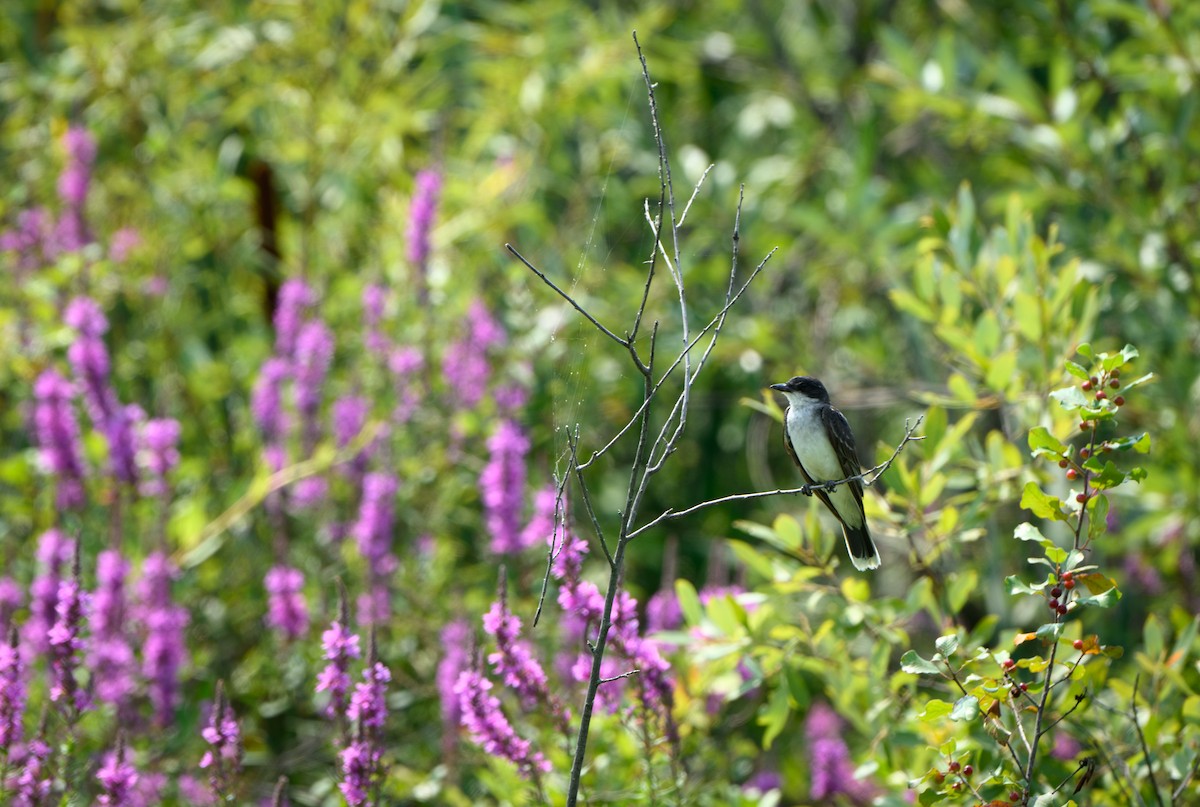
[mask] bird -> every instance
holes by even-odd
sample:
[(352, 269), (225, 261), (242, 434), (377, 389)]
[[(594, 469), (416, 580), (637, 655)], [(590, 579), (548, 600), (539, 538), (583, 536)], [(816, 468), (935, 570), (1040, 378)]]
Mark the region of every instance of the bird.
[[(788, 403), (784, 421), (784, 444), (808, 485), (854, 477), (862, 473), (850, 425), (842, 413), (831, 405), (829, 394), (821, 381), (811, 376), (797, 376), (784, 383), (771, 384), (770, 388), (783, 393)], [(852, 564), (860, 571), (876, 569), (880, 566), (880, 556), (869, 532), (863, 506), (863, 487), (860, 479), (851, 479), (833, 490), (819, 490), (813, 491), (841, 524)]]

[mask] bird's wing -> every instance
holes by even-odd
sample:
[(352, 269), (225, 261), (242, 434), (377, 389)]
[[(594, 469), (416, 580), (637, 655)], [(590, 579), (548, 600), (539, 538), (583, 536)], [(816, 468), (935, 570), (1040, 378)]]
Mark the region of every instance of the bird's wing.
[[(818, 482), (810, 475), (801, 462), (794, 448), (787, 425), (785, 416), (785, 423), (783, 431), (784, 441), (787, 452), (799, 469), (806, 483), (810, 485)], [(837, 509), (833, 504), (827, 491), (823, 490), (812, 491), (826, 507), (840, 522), (845, 523)], [(834, 441), (836, 446), (838, 441)], [(841, 455), (839, 451), (839, 460)]]
[[(831, 406), (821, 407), (821, 417), (845, 478), (860, 474), (862, 470), (858, 459), (853, 435), (849, 423), (841, 412)], [(849, 485), (857, 500), (861, 502), (863, 491), (861, 480), (851, 480)]]

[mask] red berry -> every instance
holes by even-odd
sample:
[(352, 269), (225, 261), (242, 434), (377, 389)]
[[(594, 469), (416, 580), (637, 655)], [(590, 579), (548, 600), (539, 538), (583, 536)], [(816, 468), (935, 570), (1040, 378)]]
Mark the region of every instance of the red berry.
[(1073, 579), (1063, 579), (1063, 587), (1068, 590), (1072, 590), (1076, 585)]
[(972, 765), (968, 764), (969, 765), (964, 766), (963, 771), (964, 776), (970, 777), (974, 774), (974, 769)]
[(1114, 400), (1113, 398), (1113, 402), (1118, 408), (1124, 405), (1125, 401), (1124, 397), (1118, 395)]
[(1011, 690), (1010, 694), (1014, 699), (1018, 698), (1021, 694), (1022, 690), (1019, 687), (1015, 686)]
[(1060, 616), (1066, 614), (1068, 610), (1067, 606), (1064, 604), (1059, 604), (1056, 609), (1056, 611)]
[(951, 772), (956, 773), (960, 770), (960, 763), (957, 761), (951, 761), (948, 767)]
[(952, 785), (952, 789), (959, 792), (962, 788), (962, 781), (955, 781)]
[(1073, 579), (1073, 573), (1069, 571), (1063, 572), (1061, 576), (1061, 580), (1065, 583)]
[(1096, 400), (1103, 400), (1107, 399), (1107, 393), (1101, 390), (1096, 393)]
[(1081, 421), (1080, 426), (1080, 431), (1088, 431), (1091, 426), (1090, 422), (1085, 420), (1086, 421)]
[(1080, 493), (1076, 495), (1076, 501), (1082, 504), (1087, 501), (1087, 497), (1085, 493)]
[(1114, 389), (1120, 387), (1120, 382), (1115, 378), (1110, 381), (1109, 386)]
[(1086, 379), (1081, 385), (1081, 389), (1084, 391), (1089, 391), (1092, 389), (1093, 385), (1092, 381)]
[(1052, 610), (1056, 610), (1059, 606), (1059, 601), (1055, 598), (1051, 598), (1048, 603), (1048, 607)]
[(1067, 470), (1065, 475), (1067, 479), (1073, 481), (1078, 477), (1078, 473), (1075, 468), (1071, 468)]
[(1009, 658), (1004, 661), (1002, 665), (1005, 671), (1013, 669), (1016, 665), (1016, 663), (1013, 659)]
[(1099, 386), (1099, 379), (1094, 375), (1089, 378), (1089, 382), (1094, 386)]
[(1027, 691), (1030, 685), (1026, 682), (1022, 682), (1019, 686), (1020, 690), (1023, 692)]
[(1085, 447), (1080, 450), (1080, 458), (1086, 460), (1091, 456), (1091, 449)]
[(1061, 596), (1063, 592), (1061, 588), (1056, 586), (1050, 590), (1051, 597), (1057, 598)]
[(1020, 800), (1022, 795), (1019, 791), (1012, 791), (1009, 795), (1010, 801), (1016, 802)]
[(1120, 375), (1120, 371), (1117, 369), (1113, 369), (1110, 373), (1110, 378), (1117, 379)]
[(935, 771), (934, 778), (937, 784), (942, 784), (945, 780), (945, 775), (940, 771)]
[(1067, 468), (1069, 465), (1069, 461), (1066, 459), (1061, 459), (1058, 464), (1060, 468)]
[(1082, 650), (1084, 645), (1083, 641), (1081, 639), (1077, 639), (1073, 641), (1073, 648), (1076, 650)]

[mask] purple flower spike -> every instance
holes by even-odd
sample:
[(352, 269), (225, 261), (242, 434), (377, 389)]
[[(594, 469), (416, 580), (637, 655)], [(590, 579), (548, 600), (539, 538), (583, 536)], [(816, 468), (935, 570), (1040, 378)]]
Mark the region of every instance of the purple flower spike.
[(369, 665), (363, 672), (363, 682), (357, 684), (346, 713), (348, 719), (357, 722), (366, 727), (379, 728), (383, 726), (387, 718), (386, 695), (386, 685), (391, 679), (391, 673), (385, 665), (378, 662)]
[(505, 684), (517, 692), (525, 709), (535, 709), (539, 704), (547, 706), (558, 721), (565, 725), (569, 718), (567, 711), (549, 692), (547, 676), (539, 662), (534, 658), (528, 644), (520, 640), (521, 623), (519, 617), (509, 611), (503, 589), (504, 584), (502, 579), (500, 595), (483, 619), (484, 631), (496, 639), (497, 651), (488, 655), (488, 661)]
[(23, 591), (21, 586), (12, 577), (2, 576), (0, 580), (0, 632), (6, 631), (10, 624), (15, 611), (20, 608), (24, 601)]
[(11, 749), (20, 742), (22, 738), (25, 691), (19, 637), (16, 627), (12, 625), (4, 642), (0, 644), (0, 758), (7, 758)]
[(445, 653), (439, 663), (436, 676), (437, 686), (440, 698), (444, 734), (446, 739), (445, 746), (451, 743), (461, 719), (459, 700), (454, 688), (460, 673), (468, 668), (469, 660), (468, 650), (471, 637), (470, 626), (463, 620), (454, 620), (444, 627), (441, 634), (441, 645)]
[(49, 693), (50, 700), (57, 703), (61, 702), (68, 711), (72, 719), (90, 705), (88, 693), (79, 687), (74, 677), (79, 664), (79, 652), (85, 649), (85, 643), (79, 633), (87, 607), (88, 595), (81, 589), (80, 582), (78, 548), (76, 548), (73, 575), (60, 584), (56, 609), (57, 619), (48, 634), (53, 681)]
[(471, 306), (466, 318), (467, 331), (464, 337), (448, 346), (443, 356), (443, 373), (449, 387), (454, 390), (462, 406), (469, 409), (474, 407), (484, 395), (491, 372), (487, 356), (491, 349), (504, 343), (506, 339), (504, 331), (482, 302), (476, 300)]
[(410, 214), (406, 234), (406, 256), (409, 262), (423, 271), (430, 253), (430, 236), (436, 211), (437, 202), (441, 187), (441, 177), (437, 172), (425, 170), (418, 173), (415, 182), (415, 188), (410, 207)]
[(82, 505), (84, 500), (83, 481), (86, 473), (80, 444), (79, 427), (71, 401), (74, 393), (72, 385), (54, 370), (47, 370), (40, 375), (35, 383), (34, 427), (42, 463), (58, 479), (57, 502), (60, 508), (73, 508)]
[(848, 748), (841, 735), (843, 726), (842, 721), (835, 711), (824, 703), (816, 703), (810, 710), (805, 722), (805, 732), (809, 745), (809, 757), (811, 773), (810, 796), (815, 801), (825, 802), (832, 801), (836, 795), (845, 795), (853, 801), (865, 803), (872, 797), (874, 790), (870, 783), (856, 779)]
[(92, 598), (91, 630), (92, 636), (88, 658), (93, 680), (95, 693), (101, 701), (123, 705), (135, 689), (133, 674), (135, 659), (125, 631), (127, 613), (125, 586), (130, 564), (115, 550), (104, 550), (97, 557), (97, 589)]
[(385, 574), (394, 568), (395, 559), (391, 554), (393, 535), (395, 499), (399, 484), (395, 477), (378, 472), (367, 474), (363, 483), (363, 494), (358, 518), (352, 529), (361, 554), (369, 563), (374, 571)]
[(184, 641), (184, 630), (188, 622), (188, 612), (173, 603), (171, 591), (172, 582), (178, 573), (167, 554), (155, 551), (144, 560), (139, 590), (138, 619), (145, 633), (142, 671), (147, 680), (150, 699), (155, 711), (157, 725), (164, 726), (172, 724), (179, 695), (179, 672), (188, 657)]
[(315, 692), (329, 691), (331, 698), (323, 711), (328, 718), (335, 718), (345, 711), (347, 704), (346, 697), (351, 681), (348, 671), (350, 660), (359, 658), (361, 654), (358, 636), (351, 633), (341, 620), (334, 620), (330, 628), (322, 634), (322, 644), (327, 666), (319, 673)]
[(498, 554), (515, 554), (525, 548), (521, 536), (521, 512), (523, 507), (526, 473), (525, 458), (530, 448), (530, 441), (518, 424), (510, 420), (504, 420), (487, 442), (491, 458), (479, 477), (487, 529), (491, 536), (491, 550)]
[(343, 781), (338, 785), (350, 807), (360, 807), (369, 804), (371, 790), (378, 771), (382, 754), (380, 749), (370, 741), (360, 740), (352, 743), (339, 753), (343, 769)]
[(241, 769), (242, 754), (241, 733), (234, 712), (225, 695), (223, 682), (218, 681), (214, 704), (208, 725), (201, 732), (203, 739), (210, 747), (201, 758), (199, 768), (209, 770), (209, 784), (218, 801), (228, 801), (237, 775)]
[(164, 495), (169, 489), (166, 480), (167, 474), (179, 464), (180, 455), (177, 449), (181, 434), (181, 428), (178, 421), (170, 418), (147, 420), (141, 430), (141, 451), (139, 455), (140, 465), (148, 472), (140, 490), (146, 495)]
[(130, 807), (134, 804), (135, 790), (139, 778), (136, 768), (126, 760), (126, 749), (123, 741), (118, 739), (117, 751), (106, 754), (103, 764), (97, 772), (96, 777), (103, 790), (97, 800), (98, 804), (110, 807)]
[(290, 372), (288, 363), (284, 358), (274, 357), (264, 362), (254, 386), (251, 398), (251, 412), (266, 442), (270, 443), (278, 440), (284, 430), (284, 418), (282, 402), (282, 387)]
[(308, 628), (308, 615), (307, 606), (303, 594), (304, 576), (298, 569), (282, 566), (276, 566), (269, 570), (263, 582), (269, 596), (268, 613), (265, 619), (268, 625), (278, 630), (289, 640), (296, 639), (304, 635)]
[(295, 401), (302, 425), (306, 448), (310, 450), (316, 444), (317, 432), (316, 416), (321, 403), (323, 386), (332, 359), (334, 348), (333, 334), (323, 322), (316, 320), (304, 324), (297, 338), (295, 354)]
[(540, 753), (533, 751), (530, 742), (519, 737), (503, 713), (499, 700), (490, 694), (493, 684), (478, 672), (470, 669), (461, 672), (455, 686), (455, 692), (459, 698), (463, 726), (467, 729), (473, 740), (489, 754), (509, 760), (517, 766), (519, 772), (526, 777), (549, 771), (549, 763)]
[(275, 354), (286, 361), (290, 361), (295, 350), (297, 338), (307, 309), (315, 303), (316, 298), (312, 290), (304, 281), (293, 279), (283, 283), (279, 290), (277, 304), (273, 322), (276, 334)]

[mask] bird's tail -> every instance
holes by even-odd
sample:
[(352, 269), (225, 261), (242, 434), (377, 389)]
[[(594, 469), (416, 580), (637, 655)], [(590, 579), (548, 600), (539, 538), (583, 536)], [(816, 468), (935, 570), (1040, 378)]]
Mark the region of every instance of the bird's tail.
[(863, 525), (855, 526), (843, 524), (844, 535), (851, 560), (855, 568), (861, 571), (875, 569), (880, 566), (880, 557), (864, 521)]

